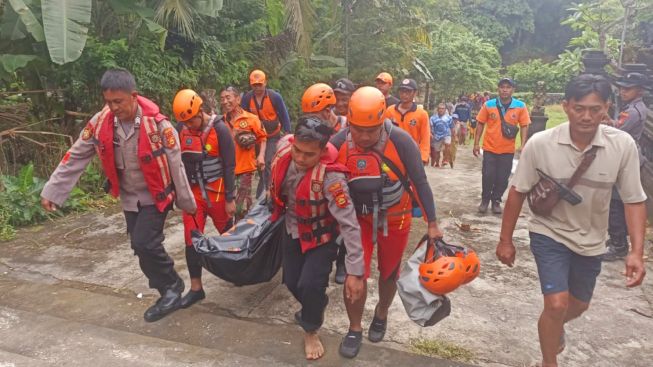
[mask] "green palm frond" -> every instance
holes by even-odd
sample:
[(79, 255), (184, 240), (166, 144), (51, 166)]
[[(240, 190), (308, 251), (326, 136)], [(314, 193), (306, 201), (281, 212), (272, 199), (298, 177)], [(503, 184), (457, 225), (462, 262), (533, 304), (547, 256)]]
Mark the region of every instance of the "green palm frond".
[(286, 9), (287, 18), (286, 19), (286, 29), (292, 32), (295, 37), (295, 43), (297, 51), (306, 58), (310, 56), (311, 52), (311, 40), (313, 25), (315, 24), (316, 16), (314, 9), (309, 0), (284, 0), (284, 5)]
[(155, 20), (160, 24), (167, 28), (175, 28), (180, 34), (186, 38), (191, 39), (195, 38), (195, 34), (193, 26), (194, 22), (195, 11), (191, 0), (160, 0), (155, 8)]

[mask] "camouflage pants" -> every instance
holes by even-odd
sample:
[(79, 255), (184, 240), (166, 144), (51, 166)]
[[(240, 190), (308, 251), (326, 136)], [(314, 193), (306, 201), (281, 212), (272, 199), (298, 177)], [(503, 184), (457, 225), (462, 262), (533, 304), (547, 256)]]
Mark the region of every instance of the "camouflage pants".
[(234, 216), (234, 224), (239, 220), (243, 218), (248, 211), (252, 205), (252, 199), (251, 195), (252, 183), (254, 172), (248, 172), (236, 176), (236, 196), (235, 200), (236, 206), (236, 212)]

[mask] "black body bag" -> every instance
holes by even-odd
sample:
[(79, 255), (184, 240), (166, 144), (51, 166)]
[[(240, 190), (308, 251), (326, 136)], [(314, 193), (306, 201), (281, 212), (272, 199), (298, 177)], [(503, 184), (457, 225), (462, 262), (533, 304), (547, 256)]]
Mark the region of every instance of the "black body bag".
[(273, 223), (270, 220), (271, 213), (265, 199), (260, 199), (250, 210), (246, 216), (233, 227), (223, 234), (211, 237), (205, 236), (198, 231), (193, 231), (192, 236), (193, 245), (201, 258), (203, 267), (216, 276), (237, 286), (257, 284), (266, 282), (273, 278), (281, 267), (282, 257), (281, 238), (285, 225), (283, 217)]

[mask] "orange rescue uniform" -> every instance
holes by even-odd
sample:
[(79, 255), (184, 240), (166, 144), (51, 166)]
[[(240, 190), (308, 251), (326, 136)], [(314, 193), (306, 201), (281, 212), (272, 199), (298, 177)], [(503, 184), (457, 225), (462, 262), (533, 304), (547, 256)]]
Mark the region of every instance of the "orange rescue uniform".
[[(247, 131), (253, 133), (256, 137), (256, 144), (259, 144), (267, 140), (267, 135), (261, 124), (259, 118), (255, 115), (243, 110), (230, 121), (225, 114), (224, 118), (234, 137), (241, 131)], [(239, 175), (245, 173), (252, 172), (257, 170), (256, 157), (256, 150), (254, 146), (248, 149), (242, 148), (236, 141), (235, 148), (236, 162), (235, 175)]]
[(392, 105), (386, 109), (385, 115), (384, 117), (391, 120), (396, 125), (400, 127), (410, 135), (419, 147), (422, 162), (428, 162), (430, 155), (430, 133), (429, 117), (427, 112), (422, 107), (418, 107), (416, 103), (413, 103), (412, 107), (403, 114), (398, 109), (399, 104)]

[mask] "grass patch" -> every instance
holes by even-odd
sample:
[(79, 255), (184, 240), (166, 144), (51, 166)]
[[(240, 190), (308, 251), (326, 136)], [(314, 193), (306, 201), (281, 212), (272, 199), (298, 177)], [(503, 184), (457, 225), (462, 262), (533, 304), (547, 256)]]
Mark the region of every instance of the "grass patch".
[(471, 361), (474, 357), (472, 352), (462, 347), (456, 345), (447, 341), (419, 338), (410, 340), (410, 346), (412, 351), (417, 354), (457, 361), (466, 362)]

